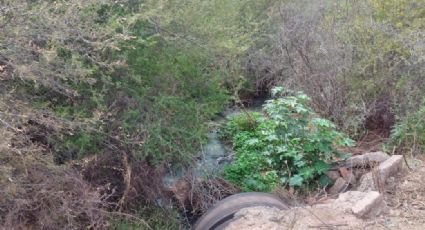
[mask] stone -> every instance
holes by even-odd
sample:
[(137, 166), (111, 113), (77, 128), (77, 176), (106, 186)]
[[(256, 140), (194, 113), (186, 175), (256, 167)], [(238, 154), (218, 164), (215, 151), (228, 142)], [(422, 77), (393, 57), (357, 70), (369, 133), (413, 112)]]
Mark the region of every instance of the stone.
[(382, 195), (378, 192), (374, 191), (369, 191), (364, 198), (357, 202), (356, 202), (352, 208), (352, 211), (354, 215), (360, 218), (372, 218), (380, 214), (383, 210), (385, 206), (384, 200)]
[(331, 170), (325, 173), (327, 177), (328, 176), (332, 181), (336, 181), (339, 177), (340, 179), (340, 175), (338, 171)]
[(339, 177), (335, 182), (333, 186), (329, 189), (329, 194), (331, 195), (335, 195), (339, 193), (344, 191), (348, 186), (347, 180), (346, 182), (342, 177)]
[(374, 191), (378, 190), (377, 186), (376, 185), (374, 177), (372, 172), (369, 172), (365, 174), (360, 178), (358, 188), (357, 186), (357, 191), (366, 192), (370, 191)]
[(377, 151), (379, 152), (372, 152), (366, 153), (362, 155), (359, 155), (348, 158), (345, 162), (344, 166), (347, 167), (362, 167), (369, 166), (369, 165), (383, 162), (390, 158), (390, 156), (382, 151)]
[(362, 168), (352, 168), (353, 173), (356, 177), (357, 180), (361, 180), (360, 179), (365, 173), (369, 172), (369, 170)]
[(401, 170), (403, 161), (403, 156), (401, 155), (393, 155), (388, 159), (380, 164), (378, 168), (379, 178), (380, 182), (386, 183), (385, 182), (389, 176), (391, 176), (395, 174)]
[(350, 208), (357, 202), (363, 199), (367, 194), (368, 193), (357, 191), (346, 191), (348, 192), (340, 193), (338, 197), (334, 202), (337, 203), (348, 203), (350, 206)]
[(347, 176), (349, 172), (350, 171), (346, 168), (344, 167), (340, 167), (342, 168), (339, 168), (339, 171), (341, 175), (343, 178)]
[(310, 206), (295, 207), (285, 210), (278, 210), (268, 207), (263, 207), (259, 206), (247, 208), (236, 213), (234, 219), (223, 229), (230, 230), (272, 230), (291, 229), (295, 230), (316, 229), (324, 228), (329, 229), (375, 229), (378, 225), (370, 226), (372, 222), (361, 218), (372, 218), (377, 215), (382, 214), (386, 207), (382, 195), (377, 192), (369, 192), (349, 191), (344, 193), (340, 193), (337, 199), (329, 199), (327, 203), (320, 203)]
[(384, 186), (388, 178), (399, 172), (401, 170), (403, 161), (403, 155), (393, 155), (388, 159), (380, 164), (374, 171), (364, 174), (360, 179), (359, 185), (357, 189), (359, 191), (364, 191), (362, 192), (371, 191), (377, 191), (382, 186)]
[(351, 209), (355, 203), (361, 200), (365, 197), (367, 193), (356, 191), (346, 191), (348, 192), (340, 193), (337, 199), (331, 200), (330, 204), (325, 204), (328, 206), (334, 208), (332, 209), (340, 210), (345, 213), (352, 213)]
[(355, 185), (357, 181), (356, 178), (356, 177), (353, 173), (352, 171), (348, 171), (348, 173), (342, 178), (350, 184), (353, 185)]

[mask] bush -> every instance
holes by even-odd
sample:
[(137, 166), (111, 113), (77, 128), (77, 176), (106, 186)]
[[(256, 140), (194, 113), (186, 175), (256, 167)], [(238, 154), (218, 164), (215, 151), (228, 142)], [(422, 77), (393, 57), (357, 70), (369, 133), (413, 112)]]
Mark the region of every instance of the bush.
[(423, 38), (425, 0), (392, 0), (340, 1), (336, 2), (321, 0), (317, 1), (291, 0), (280, 4), (275, 13), (280, 18), (277, 22), (279, 29), (277, 34), (270, 36), (269, 44), (251, 48), (246, 63), (247, 74), (258, 89), (269, 88), (283, 84), (293, 90), (302, 91), (312, 98), (311, 104), (317, 113), (333, 122), (352, 136), (361, 137), (366, 130), (378, 131), (386, 137), (394, 122), (394, 115), (402, 116), (416, 110), (419, 101), (425, 91), (424, 70), (424, 55), (425, 49)]
[(408, 150), (412, 153), (425, 153), (425, 105), (422, 105), (417, 112), (409, 114), (398, 121), (393, 128), (391, 134), (391, 140), (393, 144), (399, 148), (399, 151)]
[[(336, 146), (349, 146), (353, 144), (352, 140), (336, 130), (335, 125), (328, 120), (316, 117), (314, 112), (307, 105), (309, 99), (304, 93), (298, 93), (292, 96), (281, 97), (267, 101), (264, 107), (264, 115), (252, 113), (232, 118), (223, 130), (232, 136), (234, 148), (236, 152), (236, 160), (225, 169), (225, 178), (249, 191), (269, 191), (278, 186), (304, 186), (319, 178), (322, 183), (328, 182), (324, 174), (335, 161), (346, 156), (337, 150)], [(282, 88), (273, 88), (274, 94), (282, 93)]]

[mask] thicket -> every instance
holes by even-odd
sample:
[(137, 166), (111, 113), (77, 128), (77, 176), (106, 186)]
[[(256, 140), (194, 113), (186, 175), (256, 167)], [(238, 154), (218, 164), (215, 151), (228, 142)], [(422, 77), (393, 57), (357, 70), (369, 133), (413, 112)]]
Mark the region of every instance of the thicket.
[[(100, 1), (96, 0), (50, 1), (1, 1), (0, 13), (0, 65), (2, 102), (0, 106), (2, 130), (12, 132), (17, 138), (7, 139), (4, 147), (23, 154), (25, 159), (48, 154), (48, 158), (41, 164), (32, 164), (38, 162), (25, 161), (25, 169), (2, 181), (7, 188), (18, 182), (26, 185), (21, 193), (14, 195), (10, 189), (2, 189), (2, 197), (8, 197), (7, 201), (1, 202), (0, 224), (12, 227), (24, 217), (23, 227), (36, 226), (43, 228), (49, 225), (61, 228), (82, 228), (86, 226), (105, 228), (110, 217), (126, 219), (116, 222), (119, 226), (147, 226), (139, 217), (147, 220), (152, 227), (174, 226), (179, 223), (163, 223), (163, 215), (172, 220), (177, 218), (174, 212), (167, 211), (171, 200), (162, 186), (162, 178), (168, 167), (183, 167), (191, 164), (206, 136), (207, 130), (206, 122), (222, 110), (229, 100), (238, 97), (238, 86), (243, 82), (240, 77), (241, 69), (237, 60), (252, 43), (254, 34), (259, 32), (260, 18), (266, 18), (265, 14), (272, 1), (248, 1), (244, 3), (229, 1)], [(65, 193), (80, 194), (77, 188), (65, 186), (50, 186), (47, 180), (39, 185), (49, 187), (50, 194), (44, 202), (50, 202), (49, 210), (61, 209), (61, 202), (89, 202), (96, 215), (72, 208), (75, 214), (49, 212), (41, 213), (36, 208), (30, 215), (39, 217), (25, 219), (29, 214), (22, 214), (29, 206), (37, 205), (28, 195), (34, 188), (26, 170), (42, 171), (50, 181), (62, 181), (56, 167), (68, 172), (76, 168), (80, 174), (74, 176), (76, 180), (83, 179), (91, 200), (85, 200), (88, 196), (72, 197), (64, 201), (58, 200), (55, 194)], [(24, 145), (16, 145), (16, 139), (25, 139), (28, 146), (41, 146), (33, 151), (23, 151)], [(18, 160), (4, 157), (6, 174)], [(23, 205), (9, 212), (19, 200), (24, 200), (28, 206)]]
[[(353, 137), (358, 137), (371, 130), (390, 137), (397, 151), (423, 152), (425, 131), (423, 118), (425, 85), (424, 74), (425, 1), (419, 0), (314, 1), (300, 0), (295, 1), (255, 0), (242, 1), (224, 0), (145, 0), (74, 0), (70, 1), (54, 0), (2, 0), (0, 6), (0, 131), (3, 137), (0, 143), (0, 192), (0, 224), (34, 226), (50, 225), (60, 228), (107, 227), (111, 217), (125, 220), (114, 222), (122, 226), (147, 226), (139, 217), (145, 217), (151, 226), (176, 227), (178, 217), (174, 211), (166, 212), (169, 198), (162, 187), (161, 180), (168, 167), (182, 167), (190, 165), (205, 140), (208, 129), (206, 122), (230, 104), (246, 105), (253, 96), (266, 96), (275, 85), (295, 91), (302, 91), (312, 100), (296, 99), (298, 104), (335, 124), (324, 131), (325, 136), (338, 130), (347, 132)], [(277, 118), (253, 114), (232, 121), (231, 136), (246, 134), (246, 138), (234, 139), (235, 147), (241, 156), (254, 157), (253, 152), (266, 147), (260, 143), (275, 143), (258, 132), (283, 130), (289, 127), (306, 131), (313, 120), (308, 117), (299, 120), (288, 116), (291, 126), (281, 127)], [(249, 176), (261, 178), (255, 186), (246, 186), (247, 189), (266, 190), (299, 174), (305, 184), (322, 173), (310, 165), (314, 172), (304, 173), (300, 165), (274, 177), (235, 173), (233, 181), (242, 186)], [(165, 223), (154, 215), (160, 212), (176, 222)], [(246, 141), (253, 135), (262, 141), (253, 146)], [(313, 155), (324, 162), (322, 150), (315, 149)], [(277, 146), (288, 146), (302, 153), (292, 143), (280, 142)], [(63, 203), (68, 203), (72, 212), (61, 212)], [(36, 190), (34, 183), (46, 188), (32, 196)], [(283, 105), (272, 105), (278, 111), (289, 109)], [(317, 140), (305, 133), (305, 143)], [(275, 169), (265, 164), (261, 168), (268, 172)], [(48, 208), (52, 212), (42, 212), (34, 207)], [(43, 197), (43, 206), (33, 197)], [(295, 160), (294, 152), (287, 160)], [(243, 160), (237, 167), (243, 168)]]
[[(178, 40), (173, 42), (168, 41), (155, 31), (155, 26), (146, 19), (138, 17), (134, 12), (131, 4), (98, 4), (93, 3), (84, 3), (85, 7), (78, 12), (74, 5), (59, 3), (53, 6), (46, 3), (32, 3), (27, 6), (48, 14), (42, 15), (38, 13), (30, 19), (33, 26), (29, 31), (13, 31), (21, 28), (8, 27), (11, 33), (32, 33), (40, 37), (32, 52), (36, 53), (38, 57), (29, 61), (28, 65), (35, 66), (27, 71), (33, 71), (42, 65), (48, 66), (53, 76), (40, 77), (19, 72), (27, 65), (15, 66), (15, 79), (19, 73), (23, 75), (24, 81), (16, 79), (14, 83), (21, 84), (26, 95), (32, 95), (36, 107), (52, 111), (54, 115), (64, 119), (83, 122), (86, 127), (78, 128), (69, 134), (49, 135), (49, 141), (57, 155), (57, 162), (62, 163), (72, 159), (78, 159), (87, 155), (101, 153), (105, 143), (112, 137), (120, 141), (124, 148), (131, 149), (132, 155), (143, 159), (149, 158), (153, 162), (171, 161), (187, 164), (191, 160), (190, 156), (198, 150), (206, 131), (204, 123), (208, 118), (222, 109), (228, 98), (220, 87), (218, 70), (213, 64), (212, 58), (203, 50)], [(72, 13), (78, 13), (70, 18), (76, 24), (66, 25), (52, 25), (61, 17), (71, 16)], [(64, 31), (71, 34), (59, 34), (66, 39), (53, 38), (42, 34), (52, 31), (55, 27), (59, 32)], [(12, 44), (5, 47), (7, 53), (18, 59), (14, 45), (19, 44)], [(46, 27), (45, 32), (33, 27), (42, 25)], [(99, 28), (106, 28), (96, 33), (89, 32)], [(77, 26), (76, 32), (71, 30), (68, 26)], [(26, 78), (34, 77), (32, 81)]]
[(394, 123), (402, 122), (409, 114), (417, 112), (424, 95), (425, 90), (424, 73), (424, 32), (425, 2), (421, 0), (413, 1), (400, 1), (368, 0), (366, 1), (345, 1), (341, 2), (329, 1), (288, 1), (277, 8), (279, 31), (260, 49), (251, 49), (246, 64), (247, 74), (258, 87), (270, 88), (276, 85), (284, 85), (289, 88), (303, 91), (312, 98), (312, 107), (323, 116), (334, 122), (343, 130), (358, 138), (371, 129), (387, 137)]

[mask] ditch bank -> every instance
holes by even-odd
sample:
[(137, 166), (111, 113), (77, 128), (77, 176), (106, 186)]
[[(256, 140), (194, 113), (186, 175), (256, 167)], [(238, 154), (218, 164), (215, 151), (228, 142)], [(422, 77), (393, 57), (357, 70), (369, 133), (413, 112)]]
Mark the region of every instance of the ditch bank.
[[(230, 221), (219, 229), (235, 230), (240, 229), (348, 229), (422, 229), (425, 215), (425, 205), (424, 201), (425, 189), (425, 168), (421, 160), (409, 159), (410, 172), (403, 157), (399, 155), (389, 156), (381, 152), (373, 152), (353, 157), (341, 163), (338, 170), (339, 177), (333, 179), (346, 181), (345, 189), (333, 194), (331, 192), (338, 183), (331, 187), (323, 190), (305, 200), (310, 204), (301, 205), (287, 209), (281, 209), (267, 205), (259, 205), (243, 208), (236, 212)], [(353, 171), (364, 170), (357, 183), (350, 184), (347, 178), (346, 172), (355, 177)]]

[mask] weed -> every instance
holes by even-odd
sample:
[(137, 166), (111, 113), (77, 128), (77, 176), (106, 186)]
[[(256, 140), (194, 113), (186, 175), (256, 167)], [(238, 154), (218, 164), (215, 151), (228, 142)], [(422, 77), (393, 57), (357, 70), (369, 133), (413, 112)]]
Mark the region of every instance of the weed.
[[(298, 93), (292, 96), (281, 97), (267, 101), (264, 107), (264, 116), (256, 113), (242, 115), (231, 120), (223, 130), (233, 136), (233, 145), (236, 152), (236, 160), (225, 169), (225, 177), (236, 184), (241, 186), (244, 190), (269, 191), (278, 186), (305, 186), (317, 179), (326, 182), (324, 174), (335, 161), (346, 156), (335, 149), (335, 146), (349, 146), (353, 144), (352, 140), (336, 130), (336, 126), (328, 120), (316, 117), (315, 113), (307, 106), (309, 99), (304, 93)], [(274, 88), (275, 95), (283, 92), (283, 88)]]

